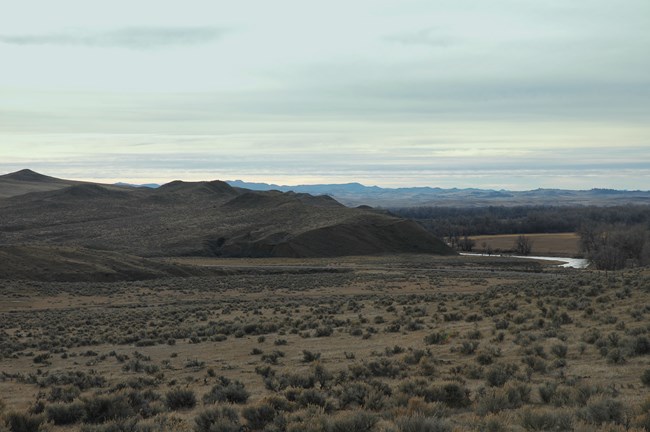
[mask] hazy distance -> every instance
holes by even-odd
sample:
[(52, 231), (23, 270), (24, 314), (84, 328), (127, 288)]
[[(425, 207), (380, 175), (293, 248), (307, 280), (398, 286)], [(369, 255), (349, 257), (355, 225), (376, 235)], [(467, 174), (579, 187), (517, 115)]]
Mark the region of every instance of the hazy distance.
[(57, 177), (106, 182), (163, 183), (173, 180), (237, 179), (282, 184), (338, 183), (355, 182), (386, 187), (427, 186), (523, 190), (539, 188), (588, 189), (592, 188), (647, 189), (650, 181), (650, 59), (646, 52), (650, 42), (650, 3), (643, 0), (577, 2), (573, 1), (359, 1), (355, 2), (243, 1), (226, 5), (194, 0), (172, 5), (152, 1), (96, 3), (66, 0), (57, 2), (15, 1), (0, 18), (0, 55), (4, 62), (0, 90), (0, 173), (28, 167)]

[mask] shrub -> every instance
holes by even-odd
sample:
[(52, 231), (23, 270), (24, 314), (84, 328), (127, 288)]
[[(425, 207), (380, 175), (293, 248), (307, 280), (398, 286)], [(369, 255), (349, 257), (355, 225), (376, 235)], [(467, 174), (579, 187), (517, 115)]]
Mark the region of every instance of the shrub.
[(123, 395), (118, 395), (116, 396), (96, 396), (89, 399), (85, 399), (83, 407), (84, 411), (84, 421), (90, 423), (103, 423), (111, 420), (127, 418), (133, 415), (134, 413), (129, 403)]
[(87, 374), (81, 371), (75, 371), (73, 372), (58, 372), (50, 374), (46, 377), (42, 378), (38, 380), (38, 385), (42, 387), (47, 387), (53, 385), (72, 385), (83, 391), (84, 390), (95, 387), (102, 387), (106, 385), (106, 379), (101, 376), (93, 374)]
[(645, 336), (638, 336), (633, 339), (630, 345), (630, 352), (633, 356), (650, 354), (650, 340)]
[(50, 353), (44, 353), (42, 354), (36, 355), (33, 359), (33, 363), (49, 364), (49, 360), (51, 356)]
[(265, 403), (257, 406), (247, 406), (242, 411), (242, 415), (247, 421), (248, 427), (253, 430), (261, 430), (265, 428), (265, 426), (273, 421), (276, 415), (276, 411), (273, 406)]
[(355, 407), (360, 407), (364, 405), (366, 397), (368, 396), (369, 391), (369, 387), (364, 383), (355, 382), (350, 384), (343, 386), (341, 392), (338, 396), (339, 405), (342, 409), (346, 408), (350, 406)]
[(510, 385), (504, 388), (493, 390), (481, 396), (477, 403), (476, 411), (480, 415), (486, 415), (490, 413), (496, 413), (506, 409), (512, 409), (519, 408), (525, 403), (530, 402), (530, 387), (522, 384)]
[(569, 431), (573, 430), (572, 421), (572, 416), (568, 413), (555, 410), (553, 411), (539, 411), (525, 410), (520, 414), (521, 418), (521, 424), (526, 430), (533, 431)]
[(496, 364), (489, 368), (486, 374), (486, 379), (489, 385), (493, 387), (500, 387), (504, 385), (518, 370), (517, 365), (511, 364), (504, 364)]
[(214, 386), (212, 388), (208, 393), (203, 396), (203, 404), (213, 404), (219, 402), (226, 402), (238, 404), (245, 404), (249, 398), (250, 394), (245, 388), (244, 384), (237, 380), (233, 381), (223, 376), (218, 378), (220, 382)]
[(329, 327), (318, 327), (315, 331), (315, 336), (318, 337), (327, 337), (332, 335), (333, 334), (333, 330), (332, 328), (328, 326)]
[(445, 322), (449, 322), (460, 321), (463, 319), (463, 315), (461, 313), (457, 312), (452, 312), (443, 315), (443, 319)]
[(451, 432), (452, 428), (445, 420), (437, 418), (427, 417), (417, 415), (415, 416), (406, 416), (398, 418), (396, 422), (399, 432)]
[(428, 349), (427, 351), (416, 349), (411, 351), (405, 355), (403, 359), (405, 363), (413, 365), (413, 364), (417, 364), (424, 358), (431, 357), (431, 353)]
[(307, 363), (313, 362), (319, 359), (320, 359), (321, 353), (313, 353), (307, 350), (303, 350), (303, 357), (302, 362)]
[(626, 362), (626, 360), (621, 350), (617, 348), (614, 348), (608, 352), (606, 357), (607, 361), (607, 363), (612, 364), (622, 364)]
[(407, 405), (407, 415), (417, 415), (425, 417), (430, 417), (443, 418), (449, 416), (449, 408), (444, 404), (440, 402), (427, 403), (423, 398), (415, 397), (409, 399)]
[(53, 402), (62, 402), (69, 403), (79, 396), (80, 390), (76, 387), (71, 386), (65, 387), (57, 387), (52, 388), (48, 397), (48, 401)]
[(425, 343), (430, 345), (435, 344), (443, 344), (447, 342), (449, 337), (449, 335), (445, 332), (435, 332), (428, 335), (424, 338)]
[(41, 425), (45, 420), (43, 416), (30, 414), (26, 414), (13, 412), (14, 413), (9, 413), (6, 417), (6, 422), (8, 426), (10, 431), (15, 432), (32, 432), (39, 431)]
[(193, 391), (188, 389), (181, 389), (177, 388), (169, 391), (166, 395), (166, 403), (167, 407), (171, 410), (190, 409), (195, 407), (197, 402), (196, 397)]
[(583, 409), (578, 412), (578, 416), (583, 420), (588, 423), (600, 425), (604, 423), (610, 423), (623, 424), (625, 417), (624, 406), (620, 401), (609, 398), (601, 398), (589, 402)]
[(73, 424), (81, 420), (84, 415), (84, 406), (80, 403), (73, 403), (69, 404), (56, 404), (47, 406), (46, 411), (47, 419), (57, 425), (66, 425)]
[(522, 357), (522, 362), (528, 366), (532, 370), (537, 372), (544, 373), (547, 371), (547, 365), (545, 361), (541, 358), (537, 356), (529, 355), (525, 355), (527, 356)]
[(239, 418), (236, 411), (229, 407), (222, 407), (220, 408), (215, 408), (204, 411), (195, 418), (195, 425), (194, 430), (197, 432), (240, 432), (240, 425)]
[(559, 358), (566, 358), (567, 353), (569, 348), (565, 345), (561, 344), (556, 344), (551, 347), (551, 353), (552, 353)]
[(441, 402), (452, 408), (460, 408), (469, 406), (471, 403), (469, 397), (469, 390), (457, 383), (450, 383), (440, 386), (429, 385), (428, 381), (419, 379), (421, 380), (406, 381), (400, 385), (400, 391), (410, 398), (414, 396), (421, 397), (427, 402)]
[(162, 402), (158, 402), (160, 399), (160, 395), (150, 390), (143, 391), (145, 392), (132, 391), (127, 395), (128, 401), (133, 410), (144, 418), (148, 418), (160, 413), (164, 410), (164, 405)]
[(466, 355), (470, 355), (473, 354), (476, 350), (479, 344), (479, 342), (473, 341), (464, 341), (461, 346), (459, 350), (462, 354)]
[(323, 393), (315, 389), (307, 389), (302, 391), (298, 397), (297, 401), (301, 406), (305, 407), (309, 405), (313, 405), (322, 407), (326, 407), (327, 403), (326, 395)]
[(375, 425), (379, 420), (379, 416), (363, 411), (358, 411), (356, 412), (350, 413), (334, 419), (330, 420), (327, 428), (328, 432), (347, 432), (351, 431), (358, 432), (368, 432), (372, 431)]
[(493, 358), (490, 354), (486, 353), (481, 353), (476, 357), (476, 361), (480, 364), (484, 366), (485, 366), (489, 365), (493, 363)]
[(438, 394), (434, 401), (436, 400), (444, 403), (453, 408), (460, 408), (469, 406), (471, 402), (469, 398), (469, 390), (460, 384), (450, 383), (438, 388)]
[(554, 383), (547, 382), (537, 388), (541, 399), (546, 404), (550, 403), (554, 396), (556, 392), (558, 385)]
[(645, 386), (649, 386), (650, 388), (650, 369), (646, 369), (642, 374), (641, 377), (641, 381)]

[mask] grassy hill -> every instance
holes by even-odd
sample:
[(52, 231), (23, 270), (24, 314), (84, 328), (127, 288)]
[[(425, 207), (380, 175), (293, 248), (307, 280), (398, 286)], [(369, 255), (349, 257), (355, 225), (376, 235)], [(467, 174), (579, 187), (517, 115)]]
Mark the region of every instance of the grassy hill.
[[(32, 244), (64, 246), (116, 251), (143, 257), (168, 256), (279, 257), (315, 257), (393, 253), (417, 253), (454, 254), (447, 246), (416, 223), (368, 208), (348, 208), (327, 196), (317, 196), (301, 193), (270, 191), (254, 191), (233, 187), (222, 181), (198, 182), (175, 181), (154, 189), (103, 186), (98, 184), (70, 182), (40, 175), (36, 173), (23, 171), (6, 176), (3, 188), (6, 198), (0, 200), (0, 245)], [(24, 193), (41, 180), (47, 190)], [(18, 185), (12, 191), (10, 184)]]

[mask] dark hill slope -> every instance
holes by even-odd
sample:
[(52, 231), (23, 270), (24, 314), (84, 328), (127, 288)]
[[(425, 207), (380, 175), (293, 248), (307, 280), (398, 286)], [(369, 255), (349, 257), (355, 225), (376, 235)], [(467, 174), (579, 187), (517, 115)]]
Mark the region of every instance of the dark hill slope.
[[(96, 185), (92, 183), (61, 179), (44, 175), (28, 169), (24, 169), (16, 172), (0, 176), (0, 199), (23, 195), (34, 192), (43, 192), (59, 190), (75, 185)], [(107, 185), (101, 185), (105, 188), (111, 190), (125, 190), (129, 188), (123, 186)]]
[(174, 276), (187, 276), (198, 272), (196, 269), (158, 262), (121, 253), (91, 250), (81, 248), (50, 246), (35, 246), (0, 246), (0, 279), (79, 282), (86, 281), (99, 281), (138, 280)]
[(0, 245), (33, 244), (60, 245), (117, 251), (140, 256), (179, 256), (183, 255), (250, 256), (260, 257), (273, 256), (307, 257), (408, 252), (450, 254), (455, 253), (416, 223), (368, 209), (353, 209), (345, 207), (328, 197), (274, 191), (254, 192), (230, 186), (222, 182), (184, 182), (176, 181), (157, 189), (134, 188), (114, 190), (95, 184), (74, 185), (57, 191), (37, 192), (0, 200)]
[(47, 191), (55, 190), (67, 187), (78, 183), (78, 182), (54, 178), (37, 173), (28, 169), (24, 169), (16, 172), (0, 176), (0, 199), (24, 194), (32, 192)]

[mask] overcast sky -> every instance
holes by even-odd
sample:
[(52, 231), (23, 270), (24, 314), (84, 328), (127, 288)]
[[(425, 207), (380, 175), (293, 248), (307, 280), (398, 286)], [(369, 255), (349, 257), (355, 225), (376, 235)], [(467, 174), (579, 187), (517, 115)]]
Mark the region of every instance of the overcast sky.
[(173, 180), (238, 179), (286, 184), (359, 182), (379, 186), (422, 186), (533, 189), (538, 187), (650, 189), (650, 0), (472, 0), (236, 1), (44, 1), (20, 0), (3, 5), (0, 22), (0, 173), (28, 167), (52, 176), (103, 181), (162, 182)]

